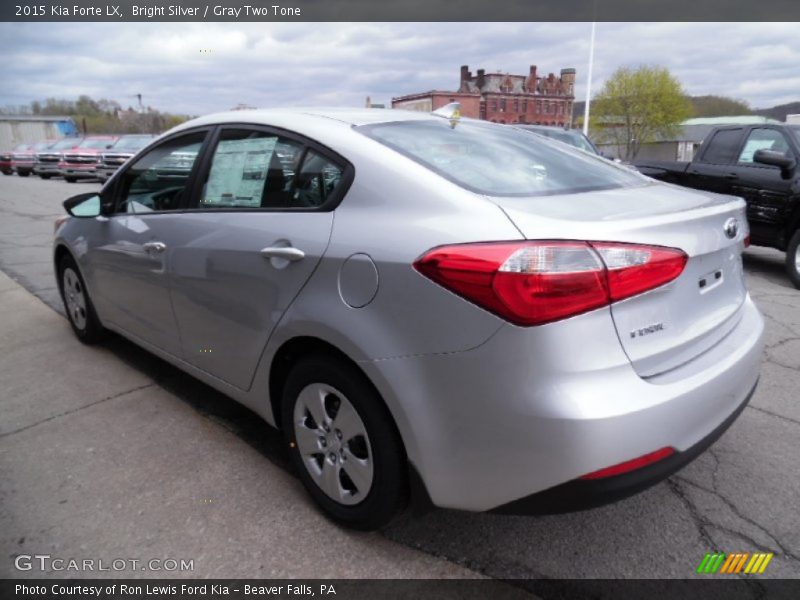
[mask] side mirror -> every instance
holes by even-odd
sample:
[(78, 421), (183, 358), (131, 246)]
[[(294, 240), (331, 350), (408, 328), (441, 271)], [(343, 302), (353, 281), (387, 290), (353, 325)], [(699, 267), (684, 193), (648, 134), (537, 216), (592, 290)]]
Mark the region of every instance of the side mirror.
[(798, 163), (793, 156), (785, 153), (763, 149), (759, 149), (754, 153), (753, 160), (757, 163), (773, 166), (780, 168), (782, 178), (787, 179), (791, 178)]
[(64, 202), (63, 205), (68, 214), (74, 217), (81, 218), (92, 218), (102, 215), (101, 197), (96, 193), (92, 192), (87, 192), (71, 197)]

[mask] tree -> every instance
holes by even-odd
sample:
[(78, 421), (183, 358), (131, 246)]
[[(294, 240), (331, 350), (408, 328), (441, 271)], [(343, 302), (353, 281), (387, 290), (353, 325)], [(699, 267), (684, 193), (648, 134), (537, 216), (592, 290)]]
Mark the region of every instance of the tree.
[(616, 144), (624, 153), (624, 159), (629, 161), (635, 158), (642, 145), (653, 141), (659, 137), (669, 137), (678, 134), (681, 122), (691, 116), (691, 105), (678, 80), (672, 76), (666, 68), (655, 66), (641, 66), (636, 69), (621, 67), (614, 72), (592, 103), (592, 124), (598, 139)]

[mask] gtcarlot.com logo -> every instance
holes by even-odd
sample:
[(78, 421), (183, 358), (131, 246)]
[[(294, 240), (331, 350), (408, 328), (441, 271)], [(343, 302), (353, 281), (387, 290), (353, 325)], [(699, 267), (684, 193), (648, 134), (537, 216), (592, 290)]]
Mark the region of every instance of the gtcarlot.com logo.
[(33, 570), (46, 571), (88, 572), (127, 571), (194, 571), (194, 559), (153, 558), (149, 559), (125, 558), (104, 559), (88, 558), (66, 558), (54, 557), (48, 554), (37, 554), (33, 555), (21, 554), (14, 558), (14, 567), (20, 571), (29, 571)]
[(696, 573), (701, 574), (762, 574), (773, 557), (773, 553), (751, 553), (707, 553), (698, 567)]

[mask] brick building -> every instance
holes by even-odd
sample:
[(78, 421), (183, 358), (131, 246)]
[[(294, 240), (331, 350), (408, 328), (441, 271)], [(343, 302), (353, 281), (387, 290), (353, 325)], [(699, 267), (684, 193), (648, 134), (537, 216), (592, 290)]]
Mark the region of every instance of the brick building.
[(461, 67), (460, 85), (458, 91), (444, 91), (434, 90), (427, 92), (407, 95), (392, 99), (392, 108), (412, 110), (433, 111), (455, 100), (461, 104), (461, 114), (466, 117), (477, 118), (500, 123), (520, 123), (571, 126), (576, 71), (572, 68), (562, 69), (558, 78), (552, 72), (543, 78), (538, 75), (536, 66), (531, 66), (528, 75), (514, 75), (499, 73), (486, 73), (484, 69), (478, 69), (475, 76), (466, 65)]

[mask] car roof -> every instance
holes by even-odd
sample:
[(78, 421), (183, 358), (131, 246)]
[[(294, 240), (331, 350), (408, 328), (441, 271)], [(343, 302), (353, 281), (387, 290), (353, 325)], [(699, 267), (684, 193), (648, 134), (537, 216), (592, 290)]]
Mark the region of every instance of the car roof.
[(230, 123), (256, 123), (271, 124), (276, 120), (283, 120), (289, 117), (303, 117), (322, 120), (337, 121), (348, 127), (386, 122), (423, 120), (440, 118), (426, 112), (391, 109), (342, 108), (329, 108), (309, 107), (301, 108), (261, 109), (231, 111), (206, 115), (187, 122), (178, 127), (181, 129), (194, 126)]

